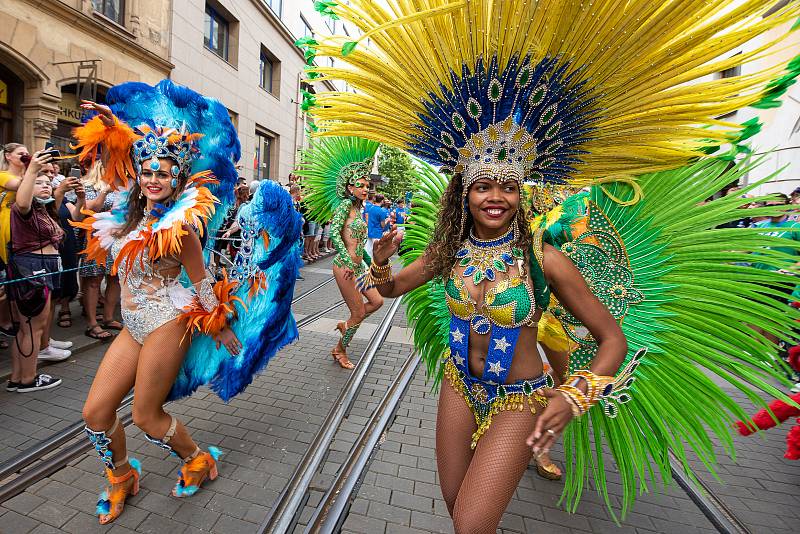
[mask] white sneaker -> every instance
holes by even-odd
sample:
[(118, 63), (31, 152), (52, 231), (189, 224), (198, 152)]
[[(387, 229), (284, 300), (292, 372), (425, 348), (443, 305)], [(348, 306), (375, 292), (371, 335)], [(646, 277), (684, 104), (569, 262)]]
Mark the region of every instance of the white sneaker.
[(70, 349), (73, 345), (73, 341), (61, 341), (50, 338), (49, 343), (49, 347), (54, 347), (58, 349)]
[(56, 348), (52, 346), (48, 346), (48, 347), (39, 351), (38, 356), (38, 360), (45, 361), (62, 361), (67, 359), (72, 355), (71, 351), (62, 349)]

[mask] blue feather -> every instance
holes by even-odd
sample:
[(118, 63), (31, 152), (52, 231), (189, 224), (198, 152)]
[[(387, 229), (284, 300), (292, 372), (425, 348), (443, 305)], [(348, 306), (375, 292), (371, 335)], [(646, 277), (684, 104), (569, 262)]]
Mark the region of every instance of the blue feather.
[(252, 202), (243, 206), (240, 215), (257, 236), (264, 230), (269, 236), (269, 248), (265, 251), (263, 239), (259, 236), (253, 247), (252, 257), (248, 259), (247, 273), (251, 269), (265, 274), (268, 288), (250, 299), (248, 283), (242, 283), (235, 294), (246, 303), (246, 309), (239, 308), (237, 320), (230, 326), (241, 342), (243, 347), (238, 357), (231, 357), (224, 347), (217, 349), (213, 340), (207, 336), (195, 336), (169, 396), (170, 401), (190, 394), (202, 385), (207, 384), (225, 401), (240, 393), (251, 383), (253, 378), (281, 348), (297, 339), (298, 331), (291, 309), (295, 280), (302, 264), (300, 245), (302, 222), (300, 214), (294, 209), (290, 195), (275, 182), (265, 181), (260, 186)]
[(225, 106), (215, 99), (205, 97), (190, 89), (168, 80), (163, 80), (154, 86), (139, 82), (128, 82), (109, 89), (106, 99), (113, 111), (119, 118), (133, 127), (144, 125), (154, 128), (158, 126), (179, 129), (185, 126), (187, 132), (204, 134), (198, 142), (201, 158), (193, 162), (192, 173), (210, 170), (220, 183), (208, 187), (220, 201), (215, 214), (208, 222), (206, 250), (213, 248), (213, 242), (228, 210), (235, 203), (233, 190), (239, 176), (234, 165), (241, 157), (241, 147), (236, 130), (231, 121)]

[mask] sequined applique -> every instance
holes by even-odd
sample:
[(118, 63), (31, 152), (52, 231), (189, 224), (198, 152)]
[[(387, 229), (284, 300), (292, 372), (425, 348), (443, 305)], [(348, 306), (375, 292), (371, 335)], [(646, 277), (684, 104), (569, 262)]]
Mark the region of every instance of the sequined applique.
[(354, 261), (343, 240), (342, 233), (352, 208), (352, 201), (345, 200), (336, 208), (331, 222), (330, 235), (332, 243), (337, 253), (333, 262), (334, 266), (351, 269), (356, 277), (360, 276), (366, 272), (367, 266), (363, 260), (364, 252), (364, 246), (367, 234), (367, 226), (359, 212), (347, 226), (350, 231), (352, 239), (356, 242), (355, 255), (360, 261)]
[[(180, 274), (181, 264), (177, 259), (169, 257), (162, 258), (154, 262), (145, 259), (146, 253), (141, 258), (130, 261), (126, 259), (122, 261), (119, 270), (121, 284), (123, 293), (121, 311), (124, 324), (133, 338), (141, 345), (152, 331), (179, 316), (184, 306), (191, 302), (191, 293), (183, 287), (177, 278)], [(111, 249), (115, 257), (127, 241), (138, 237), (138, 230), (123, 238), (115, 239)], [(174, 272), (174, 276), (162, 274)]]
[(209, 312), (215, 310), (219, 305), (219, 301), (216, 296), (213, 288), (215, 281), (210, 275), (208, 275), (195, 285), (197, 297), (205, 310)]

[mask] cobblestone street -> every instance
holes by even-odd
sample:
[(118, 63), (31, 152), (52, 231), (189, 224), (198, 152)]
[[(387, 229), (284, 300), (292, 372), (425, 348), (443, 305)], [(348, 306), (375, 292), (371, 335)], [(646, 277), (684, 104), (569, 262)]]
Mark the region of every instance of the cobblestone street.
[[(93, 512), (104, 478), (94, 453), (83, 455), (66, 467), (5, 502), (0, 509), (0, 531), (4, 533), (91, 532), (187, 533), (191, 532), (256, 533), (306, 451), (349, 375), (330, 360), (329, 351), (336, 339), (332, 327), (345, 316), (346, 308), (339, 307), (301, 329), (301, 340), (283, 350), (245, 392), (226, 405), (206, 389), (188, 399), (168, 404), (167, 410), (181, 418), (200, 445), (217, 445), (224, 450), (218, 480), (205, 484), (199, 493), (186, 501), (169, 496), (176, 477), (177, 462), (146, 441), (135, 427), (128, 427), (130, 454), (142, 461), (144, 474), (139, 495), (129, 500), (124, 514), (111, 526), (99, 526)], [(344, 532), (379, 533), (453, 532), (438, 486), (434, 449), (436, 397), (425, 383), (424, 371), (419, 368), (365, 476), (342, 528)], [(640, 497), (620, 528), (612, 522), (601, 499), (592, 491), (586, 491), (576, 513), (570, 515), (558, 506), (562, 483), (543, 480), (532, 467), (526, 472), (501, 524), (501, 532), (704, 533), (716, 531), (694, 503), (674, 484), (665, 492), (656, 486)], [(724, 458), (718, 473), (725, 485), (717, 483), (696, 465), (703, 480), (752, 532), (789, 533), (800, 516), (797, 489), (800, 479), (798, 465), (782, 459), (784, 433), (779, 429), (759, 437), (736, 438), (739, 454), (738, 464)], [(6, 461), (32, 444), (77, 421), (91, 378), (105, 347), (88, 344), (77, 327), (69, 337), (86, 347), (68, 361), (46, 367), (47, 371), (66, 379), (63, 387), (28, 395), (0, 392), (0, 417), (4, 430), (0, 460)], [(310, 487), (307, 501), (299, 514), (295, 531), (300, 533), (413, 346), (401, 307), (346, 420), (340, 427), (321, 467)], [(298, 319), (328, 307), (340, 298), (332, 282), (294, 306)], [(328, 279), (330, 259), (303, 269), (304, 280), (297, 281), (297, 295)], [(388, 303), (363, 326), (350, 348), (354, 361), (365, 351), (367, 340), (389, 307)], [(610, 473), (610, 491), (617, 496), (621, 489)], [(562, 449), (555, 450), (554, 459), (562, 460)], [(61, 329), (53, 336), (65, 338)]]

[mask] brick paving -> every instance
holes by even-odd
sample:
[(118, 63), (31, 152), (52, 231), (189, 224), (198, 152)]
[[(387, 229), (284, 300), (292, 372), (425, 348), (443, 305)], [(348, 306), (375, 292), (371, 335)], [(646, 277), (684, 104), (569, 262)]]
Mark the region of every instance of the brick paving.
[[(100, 527), (92, 512), (103, 481), (97, 459), (89, 453), (0, 506), (0, 533), (94, 532), (185, 533), (197, 532), (252, 533), (264, 519), (307, 448), (349, 375), (331, 362), (328, 353), (336, 338), (329, 328), (348, 313), (342, 306), (302, 330), (300, 341), (282, 351), (245, 392), (226, 405), (207, 390), (167, 407), (183, 420), (201, 445), (215, 444), (224, 449), (219, 478), (187, 501), (168, 496), (176, 478), (177, 462), (144, 440), (137, 428), (129, 428), (130, 453), (142, 460), (145, 474), (140, 494), (130, 500), (124, 514), (110, 527)], [(375, 533), (452, 532), (452, 526), (439, 492), (434, 453), (436, 399), (425, 383), (422, 369), (416, 375), (383, 442), (367, 472), (344, 525), (344, 532)], [(501, 524), (501, 532), (707, 533), (715, 530), (677, 486), (641, 496), (622, 527), (614, 526), (597, 495), (587, 490), (576, 514), (569, 515), (557, 506), (562, 483), (543, 480), (531, 469), (525, 474)], [(719, 473), (726, 485), (709, 482), (713, 490), (755, 532), (794, 532), (800, 512), (800, 464), (782, 460), (784, 428), (767, 433), (764, 438), (737, 438), (738, 464), (723, 457)], [(104, 348), (91, 346), (68, 361), (50, 366), (47, 371), (69, 379), (57, 389), (25, 396), (0, 391), (0, 418), (4, 431), (0, 439), (0, 462), (25, 448), (30, 437), (41, 439), (79, 418), (81, 404)], [(300, 532), (411, 348), (407, 342), (406, 319), (401, 308), (347, 419), (340, 428), (320, 470), (312, 481), (308, 502), (301, 511), (295, 532)], [(294, 306), (298, 317), (315, 312), (340, 299), (334, 283)], [(328, 278), (330, 259), (302, 270), (306, 280), (297, 281), (296, 295)], [(354, 360), (365, 350), (367, 338), (385, 312), (386, 306), (366, 323), (353, 343), (351, 353)], [(608, 483), (614, 495), (620, 491), (612, 473)], [(558, 460), (563, 451), (556, 449), (553, 457)], [(74, 336), (85, 344), (79, 329)], [(698, 469), (704, 481), (710, 476)]]
[[(454, 531), (438, 487), (434, 452), (436, 399), (424, 381), (424, 371), (419, 369), (401, 405), (398, 414), (365, 477), (341, 531), (349, 533), (447, 533)], [(557, 506), (563, 483), (543, 480), (531, 466), (524, 476), (500, 524), (500, 533), (622, 533), (641, 534), (660, 533), (693, 534), (717, 532), (713, 526), (675, 483), (664, 491), (658, 484), (651, 486), (651, 493), (640, 496), (622, 526), (617, 526), (610, 517), (601, 498), (592, 490), (586, 490), (575, 514), (568, 514)], [(763, 434), (763, 438), (736, 436), (737, 462), (728, 458), (719, 446), (720, 464), (717, 472), (723, 484), (716, 481), (698, 461), (692, 462), (693, 470), (753, 534), (797, 532), (800, 521), (800, 464), (783, 459), (787, 426)], [(621, 488), (617, 474), (608, 473), (613, 502), (618, 505)], [(553, 458), (563, 464), (563, 449), (559, 446), (553, 450)], [(744, 406), (750, 405), (737, 391), (725, 389)]]
[[(318, 333), (313, 324), (303, 330), (301, 340), (283, 350), (245, 392), (226, 404), (206, 390), (166, 407), (181, 418), (201, 445), (217, 444), (226, 452), (220, 463), (220, 477), (190, 499), (182, 500), (168, 496), (176, 478), (177, 462), (145, 440), (135, 427), (129, 427), (128, 442), (131, 455), (140, 459), (144, 468), (140, 494), (130, 500), (125, 512), (111, 527), (100, 527), (92, 512), (104, 480), (96, 456), (87, 453), (54, 475), (39, 482), (0, 506), (0, 532), (167, 532), (174, 533), (208, 531), (224, 533), (251, 532), (262, 522), (319, 428), (332, 403), (350, 374), (332, 362), (328, 353), (337, 339), (333, 332)], [(70, 423), (80, 418), (80, 407), (104, 347), (93, 347), (67, 362), (52, 365), (52, 373), (65, 377), (69, 367), (75, 368), (73, 403), (66, 404), (55, 418)], [(398, 355), (411, 347), (387, 341), (376, 356), (375, 370), (387, 369), (382, 378), (367, 378), (349, 421), (365, 421), (370, 409), (381, 397), (390, 380), (389, 370), (400, 365)], [(28, 396), (0, 393), (0, 418), (21, 437), (34, 428), (17, 426), (24, 422), (16, 413), (52, 414), (62, 399), (53, 400), (58, 389)], [(298, 316), (313, 313), (339, 299), (337, 287), (333, 282), (294, 307)], [(329, 260), (310, 272), (304, 271), (305, 281), (298, 281), (297, 295), (329, 277), (323, 267)], [(356, 361), (366, 347), (366, 335), (360, 335), (351, 344), (351, 357)], [(13, 445), (2, 445), (5, 459), (29, 444), (8, 438)], [(341, 320), (347, 312), (340, 307), (321, 320)], [(369, 319), (374, 325), (380, 322), (388, 305)], [(49, 436), (53, 429), (41, 429), (41, 438)]]

